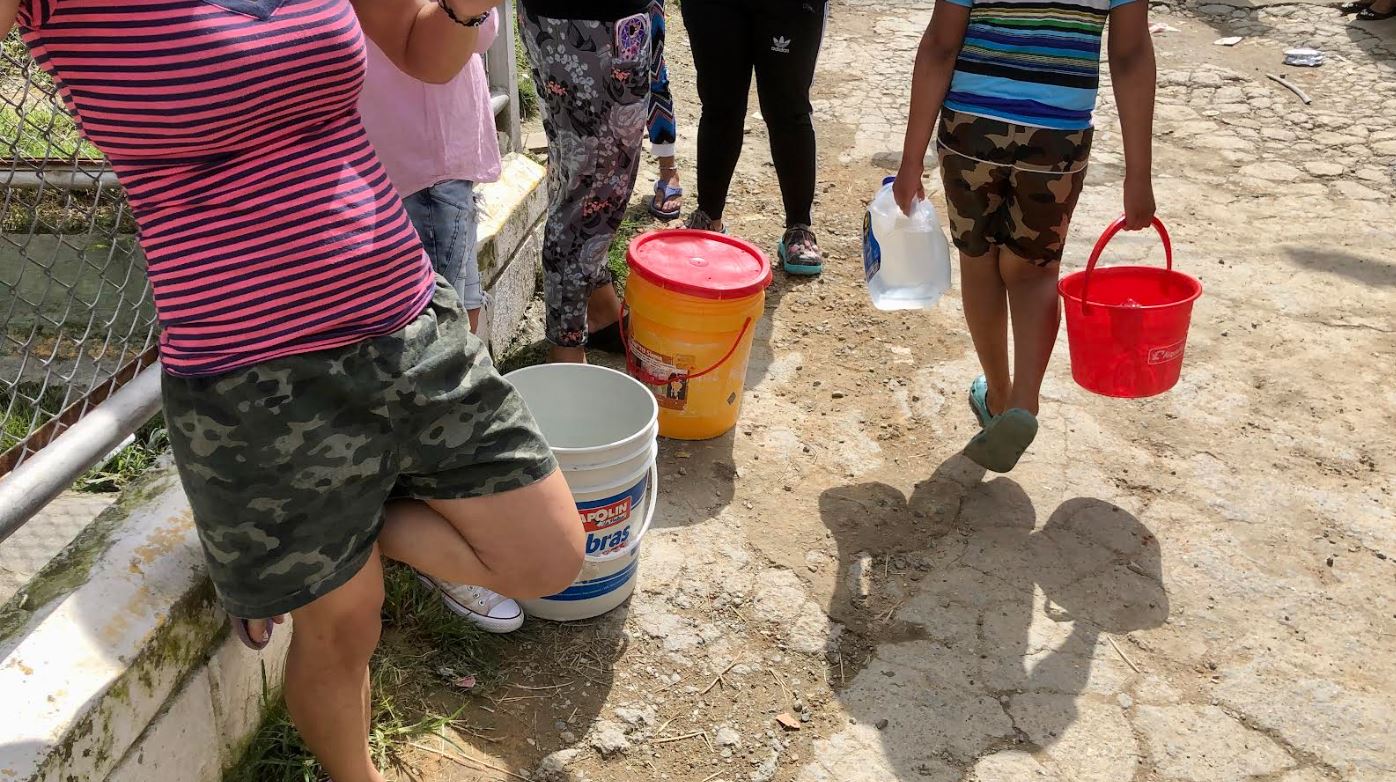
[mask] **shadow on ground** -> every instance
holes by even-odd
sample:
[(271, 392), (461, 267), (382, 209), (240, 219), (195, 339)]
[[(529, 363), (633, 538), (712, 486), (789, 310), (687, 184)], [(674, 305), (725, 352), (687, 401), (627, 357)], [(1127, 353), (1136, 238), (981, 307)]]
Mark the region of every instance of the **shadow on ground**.
[(623, 630), (629, 614), (629, 603), (605, 615), (581, 622), (563, 624), (530, 619), (521, 631), (493, 640), (494, 651), (501, 668), (476, 692), (465, 694), (439, 687), (432, 701), (439, 713), (456, 715), (455, 725), (447, 730), (449, 739), (427, 738), (417, 741), (407, 754), (406, 768), (398, 769), (398, 781), (430, 779), (434, 782), (470, 782), (533, 772), (550, 753), (579, 746), (601, 713), (614, 685), (616, 662), (626, 653), (629, 643)]
[[(802, 782), (904, 779), (957, 780), (978, 764), (1017, 763), (1005, 779), (1027, 778), (1036, 762), (1030, 754), (1062, 744), (1061, 750), (1078, 756), (1071, 778), (1110, 779), (1111, 761), (1130, 762), (1134, 747), (1119, 704), (1105, 699), (1130, 672), (1105, 637), (1161, 626), (1169, 614), (1158, 542), (1141, 522), (1118, 507), (1097, 499), (1079, 498), (1065, 502), (1040, 526), (1031, 500), (1019, 485), (1004, 477), (982, 484), (983, 472), (956, 455), (906, 499), (893, 487), (875, 483), (832, 489), (821, 497), (822, 518), (838, 542), (842, 579), (830, 610), (857, 635), (877, 642), (856, 672), (831, 671), (830, 681), (847, 680), (839, 695), (856, 723), (817, 747), (814, 761)], [(1097, 704), (1086, 730), (1074, 729), (1086, 705)], [(860, 587), (859, 570), (872, 571)]]
[(1365, 256), (1325, 248), (1287, 247), (1284, 252), (1294, 264), (1304, 269), (1344, 277), (1363, 285), (1385, 287), (1396, 287), (1396, 264), (1374, 256)]

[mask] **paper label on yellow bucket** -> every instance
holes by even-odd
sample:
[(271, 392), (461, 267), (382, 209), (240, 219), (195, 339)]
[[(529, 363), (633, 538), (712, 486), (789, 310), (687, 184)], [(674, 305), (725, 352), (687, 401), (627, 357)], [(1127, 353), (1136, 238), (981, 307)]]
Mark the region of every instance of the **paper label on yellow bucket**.
[(638, 361), (644, 373), (660, 407), (669, 410), (683, 410), (687, 407), (689, 387), (689, 377), (692, 371), (693, 360), (691, 356), (668, 356), (653, 351), (636, 341), (632, 341), (631, 346), (635, 357)]

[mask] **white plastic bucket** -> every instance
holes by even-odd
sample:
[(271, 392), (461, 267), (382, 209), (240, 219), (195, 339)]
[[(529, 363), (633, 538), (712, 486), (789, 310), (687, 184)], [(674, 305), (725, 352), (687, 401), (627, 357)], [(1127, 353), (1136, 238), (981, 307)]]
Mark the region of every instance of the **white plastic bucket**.
[(595, 617), (620, 605), (633, 593), (642, 540), (653, 523), (657, 501), (658, 405), (648, 388), (625, 374), (597, 366), (577, 364), (549, 364), (521, 369), (506, 376), (522, 396), (555, 454), (571, 488), (586, 534), (586, 563), (574, 584), (557, 595), (521, 602), (525, 611), (534, 617), (558, 621), (573, 621)]

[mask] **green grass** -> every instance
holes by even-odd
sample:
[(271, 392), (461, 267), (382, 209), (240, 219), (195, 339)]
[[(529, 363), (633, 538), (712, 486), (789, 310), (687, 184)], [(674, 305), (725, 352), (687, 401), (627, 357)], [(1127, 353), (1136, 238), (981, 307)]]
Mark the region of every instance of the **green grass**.
[[(71, 235), (93, 233), (116, 235), (126, 238), (136, 233), (136, 227), (132, 215), (124, 205), (124, 196), (117, 187), (105, 188), (98, 194), (93, 189), (65, 190), (53, 187), (39, 188), (9, 188), (0, 204), (0, 231), (12, 233), (61, 234)], [(88, 249), (96, 251), (104, 249), (93, 243)]]
[[(75, 482), (72, 489), (86, 493), (108, 493), (121, 491), (150, 467), (169, 447), (167, 430), (162, 415), (158, 414), (136, 432), (133, 443), (123, 448), (105, 462), (92, 468)], [(4, 453), (25, 439), (36, 425), (43, 425), (68, 402), (65, 391), (61, 388), (51, 386), (44, 390), (37, 405), (29, 401), (39, 390), (31, 384), (22, 388), (18, 398), (11, 392), (0, 392), (0, 453)]]
[(26, 47), (15, 28), (0, 44), (0, 156), (33, 160), (59, 158), (70, 160), (74, 158), (102, 159), (102, 155), (92, 146), (80, 138), (75, 124), (59, 102), (52, 82), (45, 72), (32, 62)]
[(87, 493), (108, 493), (121, 491), (152, 466), (169, 447), (168, 431), (162, 414), (158, 414), (134, 434), (134, 442), (118, 451), (110, 460), (93, 468), (76, 481), (73, 488), (77, 491)]
[[(49, 416), (61, 409), (66, 400), (66, 392), (63, 388), (51, 386), (40, 392), (38, 384), (26, 383), (21, 385), (18, 394), (8, 390), (0, 390), (0, 439), (0, 453), (4, 453), (28, 437), (34, 427), (47, 421)], [(37, 395), (39, 397), (37, 405), (30, 400)]]
[(516, 25), (514, 30), (515, 38), (515, 64), (517, 76), (520, 117), (526, 121), (537, 116), (540, 110), (539, 99), (535, 84), (532, 78), (531, 68), (525, 47), (520, 36), (520, 28)]
[[(458, 713), (445, 713), (433, 695), (450, 686), (444, 670), (478, 677), (477, 688), (489, 686), (489, 673), (495, 669), (495, 650), (489, 636), (447, 610), (438, 596), (421, 586), (410, 569), (392, 564), (387, 570), (383, 641), (375, 654), (371, 671), (375, 713), (369, 742), (376, 763), (383, 769), (402, 765), (403, 750), (410, 743), (442, 732), (457, 722)], [(267, 703), (268, 717), (241, 759), (225, 777), (224, 782), (319, 782), (325, 778), (296, 732), (283, 705)]]
[(631, 206), (617, 231), (609, 248), (607, 263), (613, 275), (618, 290), (623, 291), (625, 283), (629, 275), (629, 268), (626, 256), (630, 241), (639, 234), (654, 227), (654, 219), (648, 212), (646, 205), (642, 202)]
[(100, 160), (103, 156), (96, 148), (81, 138), (74, 122), (65, 111), (44, 100), (30, 102), (19, 108), (7, 101), (0, 103), (0, 155), (11, 158), (36, 161), (55, 158), (64, 160), (83, 159)]

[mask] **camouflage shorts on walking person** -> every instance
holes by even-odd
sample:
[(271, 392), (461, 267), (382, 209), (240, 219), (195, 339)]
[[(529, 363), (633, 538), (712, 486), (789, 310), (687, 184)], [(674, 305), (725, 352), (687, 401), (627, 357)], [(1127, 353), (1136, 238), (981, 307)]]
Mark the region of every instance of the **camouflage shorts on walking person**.
[(434, 299), (415, 321), (401, 331), (337, 349), (270, 360), (226, 375), (190, 378), (164, 376), (163, 399), (174, 453), (216, 587), (229, 613), (246, 618), (266, 618), (300, 608), (346, 582), (365, 564), (382, 525), (384, 503), (391, 495), (448, 500), (491, 495), (525, 487), (551, 474), (557, 465), (520, 397), (494, 370), (483, 344), (473, 336), (454, 289), (438, 276)]
[(969, 257), (985, 256), (993, 246), (1001, 246), (1035, 265), (1048, 266), (1061, 260), (1070, 221), (1083, 185), (1092, 142), (1093, 130), (1061, 130), (1023, 126), (945, 109), (941, 117), (937, 143), (946, 195), (952, 238), (957, 248)]

